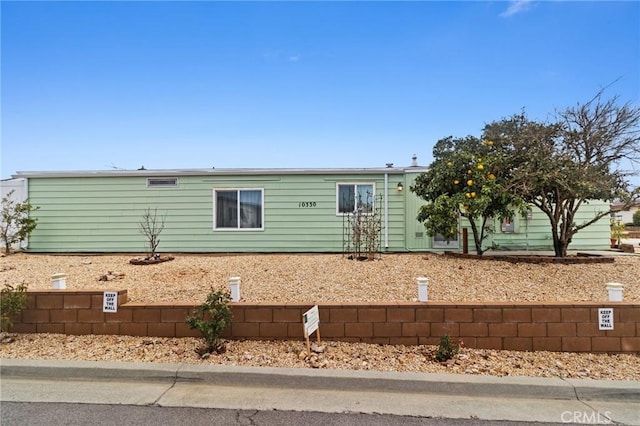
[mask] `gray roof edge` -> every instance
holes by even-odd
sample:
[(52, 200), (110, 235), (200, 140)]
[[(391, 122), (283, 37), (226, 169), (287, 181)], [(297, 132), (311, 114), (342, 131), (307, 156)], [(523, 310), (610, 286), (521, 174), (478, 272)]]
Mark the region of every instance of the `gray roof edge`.
[(402, 174), (427, 171), (427, 167), (417, 166), (411, 167), (390, 167), (368, 168), (253, 168), (173, 169), (125, 170), (49, 171), (17, 171), (11, 178), (41, 178), (56, 177), (60, 178), (75, 177), (127, 177), (136, 176), (146, 177), (205, 176), (228, 175), (276, 175), (280, 174), (291, 175), (299, 174), (304, 175), (353, 174)]

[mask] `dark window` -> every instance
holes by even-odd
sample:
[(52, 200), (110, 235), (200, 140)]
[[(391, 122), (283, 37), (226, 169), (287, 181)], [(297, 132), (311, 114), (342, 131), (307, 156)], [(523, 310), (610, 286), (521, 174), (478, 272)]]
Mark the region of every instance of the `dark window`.
[(263, 229), (263, 189), (235, 190), (214, 190), (215, 229)]
[(337, 184), (337, 214), (343, 214), (352, 213), (357, 210), (360, 210), (361, 212), (366, 214), (373, 213), (374, 205), (374, 184)]

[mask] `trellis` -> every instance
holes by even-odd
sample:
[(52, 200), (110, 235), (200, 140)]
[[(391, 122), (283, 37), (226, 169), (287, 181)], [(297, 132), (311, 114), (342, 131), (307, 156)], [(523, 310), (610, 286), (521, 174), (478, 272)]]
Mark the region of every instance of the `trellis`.
[(363, 260), (373, 260), (380, 257), (382, 250), (382, 246), (381, 235), (383, 227), (381, 210), (383, 201), (382, 194), (368, 199), (366, 205), (374, 205), (371, 210), (360, 207), (352, 212), (343, 215), (343, 255), (350, 259)]

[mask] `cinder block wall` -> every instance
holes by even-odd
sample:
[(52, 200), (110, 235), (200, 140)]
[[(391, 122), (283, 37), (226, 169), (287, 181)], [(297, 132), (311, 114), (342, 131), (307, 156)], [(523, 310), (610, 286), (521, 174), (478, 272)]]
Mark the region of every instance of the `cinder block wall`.
[[(318, 303), (320, 316), (320, 333), (323, 340), (413, 345), (422, 344), (437, 344), (441, 336), (446, 334), (462, 339), (467, 347), (529, 351), (538, 350), (580, 352), (625, 352), (640, 353), (640, 304), (620, 302), (530, 303), (454, 303), (432, 302), (422, 303), (400, 302), (396, 303)], [(127, 303), (127, 290), (118, 290), (118, 312), (103, 312), (103, 291), (49, 290), (45, 291), (28, 291), (28, 306), (15, 321), (14, 332), (28, 333), (99, 334), (178, 337), (200, 336), (199, 332), (188, 329), (184, 319), (190, 314), (195, 304), (153, 304)], [(303, 339), (302, 314), (314, 304), (310, 303), (242, 303), (232, 303), (233, 320), (224, 337), (235, 339)], [(598, 308), (614, 308), (614, 330), (598, 330)]]

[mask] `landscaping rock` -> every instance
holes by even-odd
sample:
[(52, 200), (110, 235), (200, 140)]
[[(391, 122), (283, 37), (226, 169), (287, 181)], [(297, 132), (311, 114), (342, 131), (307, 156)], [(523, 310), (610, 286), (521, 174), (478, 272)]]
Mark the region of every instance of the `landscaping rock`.
[(338, 254), (296, 255), (197, 255), (181, 256), (172, 261), (145, 268), (130, 264), (130, 255), (106, 255), (84, 257), (92, 263), (80, 265), (76, 256), (46, 255), (19, 253), (0, 260), (0, 281), (13, 284), (25, 282), (30, 290), (50, 288), (52, 273), (63, 272), (67, 275), (67, 289), (73, 290), (101, 288), (95, 279), (111, 270), (125, 275), (118, 281), (118, 287), (128, 290), (128, 301), (139, 303), (202, 303), (212, 288), (228, 289), (229, 276), (241, 276), (242, 302), (275, 302), (282, 303), (333, 302), (338, 303), (361, 302), (415, 301), (418, 295), (416, 277), (423, 276), (429, 277), (429, 301), (444, 302), (501, 302), (505, 301), (524, 302), (608, 301), (606, 282), (620, 282), (625, 284), (624, 301), (640, 301), (640, 256), (628, 255), (612, 257), (613, 263), (597, 264), (510, 263), (494, 260), (467, 259), (430, 253), (428, 262), (423, 259), (423, 254), (385, 254), (374, 262), (354, 262)]

